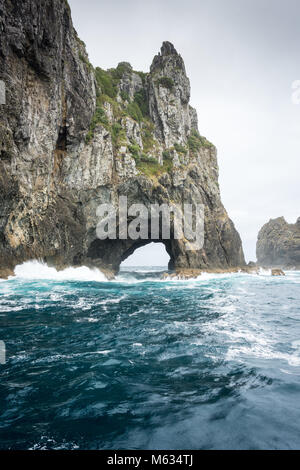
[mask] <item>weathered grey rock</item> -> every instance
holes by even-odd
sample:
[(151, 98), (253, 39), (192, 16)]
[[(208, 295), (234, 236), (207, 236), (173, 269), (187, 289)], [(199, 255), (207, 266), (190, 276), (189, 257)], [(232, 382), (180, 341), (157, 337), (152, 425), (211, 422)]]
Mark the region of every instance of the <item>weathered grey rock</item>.
[(291, 269), (293, 268), (300, 269), (300, 217), (295, 224), (289, 224), (285, 221), (284, 216), (276, 219), (272, 219), (266, 224), (262, 228), (259, 233), (257, 243), (257, 258), (260, 265), (268, 267), (275, 267), (285, 269)]
[(138, 122), (137, 122), (133, 119), (131, 117), (125, 116), (127, 117), (122, 118), (121, 123), (123, 128), (124, 128), (126, 135), (127, 144), (129, 144), (134, 141), (139, 146), (142, 151), (143, 149), (143, 143), (141, 133), (141, 128)]
[[(160, 54), (154, 58), (150, 73), (143, 77), (127, 67), (118, 83), (118, 92), (115, 98), (105, 98), (99, 85), (85, 50), (73, 27), (67, 2), (59, 0), (0, 0), (0, 79), (5, 81), (7, 89), (7, 106), (0, 106), (0, 274), (7, 275), (18, 263), (32, 259), (41, 259), (58, 268), (85, 265), (98, 267), (107, 273), (116, 273), (122, 261), (137, 249), (152, 240), (98, 240), (96, 233), (97, 218), (96, 211), (99, 204), (110, 202), (116, 206), (120, 195), (128, 196), (128, 204), (142, 203), (149, 208), (152, 203), (192, 203), (205, 205), (205, 241), (203, 249), (196, 251), (187, 251), (186, 240), (162, 240), (171, 258), (170, 267), (176, 269), (229, 269), (245, 265), (241, 241), (221, 202), (218, 181), (217, 153), (215, 147), (198, 136), (197, 112), (189, 105), (190, 87), (183, 61), (171, 43), (164, 43)], [(140, 91), (146, 100), (143, 119), (130, 117), (123, 91), (132, 103)], [(189, 140), (194, 130), (199, 147), (191, 148)], [(149, 156), (157, 160), (156, 167)]]
[(150, 115), (155, 124), (156, 135), (165, 142), (166, 146), (169, 147), (175, 143), (181, 143), (185, 144), (192, 128), (197, 125), (197, 120), (195, 117), (195, 110), (189, 107), (190, 91), (190, 81), (186, 75), (185, 66), (182, 58), (177, 52), (172, 44), (168, 42), (164, 42), (161, 49), (161, 53), (154, 57), (150, 70), (149, 85), (149, 103)]
[(128, 69), (124, 74), (121, 79), (119, 87), (121, 91), (127, 94), (131, 100), (133, 99), (136, 92), (140, 91), (143, 87), (143, 83), (141, 78), (138, 74), (133, 71), (131, 65), (126, 63), (128, 67)]

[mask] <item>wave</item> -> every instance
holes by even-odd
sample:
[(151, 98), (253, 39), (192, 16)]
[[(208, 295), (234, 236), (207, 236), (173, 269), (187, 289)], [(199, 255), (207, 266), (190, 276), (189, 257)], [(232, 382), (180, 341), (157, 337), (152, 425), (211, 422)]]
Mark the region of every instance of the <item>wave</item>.
[[(26, 280), (45, 280), (62, 281), (109, 282), (105, 275), (97, 268), (79, 267), (76, 268), (72, 267), (59, 271), (40, 261), (29, 261), (17, 266), (14, 272), (16, 277), (10, 277), (9, 280), (15, 279)], [(147, 282), (158, 283), (156, 282), (176, 284), (178, 283), (192, 286), (196, 283), (230, 279), (230, 278), (254, 276), (254, 274), (249, 274), (241, 272), (231, 273), (212, 273), (204, 272), (196, 278), (188, 279), (179, 279), (170, 276), (162, 279), (162, 274), (167, 271), (166, 267), (143, 266), (139, 267), (121, 268), (120, 272), (112, 282), (124, 284), (135, 284)], [(288, 271), (285, 278), (280, 278), (282, 279), (299, 282), (299, 272), (295, 271)], [(257, 277), (263, 279), (271, 277), (271, 270), (266, 270), (261, 268)]]
[(84, 281), (107, 282), (107, 279), (101, 271), (95, 268), (91, 269), (87, 267), (69, 268), (59, 271), (52, 267), (47, 266), (45, 263), (38, 261), (29, 261), (15, 267), (15, 277), (11, 277), (8, 279), (35, 280), (43, 280), (66, 281)]

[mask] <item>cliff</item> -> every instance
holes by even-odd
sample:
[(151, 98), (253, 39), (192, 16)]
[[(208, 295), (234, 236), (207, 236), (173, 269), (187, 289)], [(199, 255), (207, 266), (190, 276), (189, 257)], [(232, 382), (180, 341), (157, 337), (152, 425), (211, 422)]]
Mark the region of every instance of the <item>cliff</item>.
[(295, 224), (289, 224), (285, 221), (284, 216), (276, 219), (272, 219), (266, 224), (262, 228), (259, 233), (257, 243), (257, 260), (260, 265), (268, 267), (279, 267), (285, 269), (300, 269), (300, 216)]
[(245, 265), (241, 241), (221, 202), (218, 179), (217, 149), (198, 132), (197, 112), (190, 106), (190, 86), (183, 60), (171, 43), (165, 41), (159, 54), (154, 57), (149, 73), (135, 72), (127, 61), (108, 71), (91, 67), (84, 44), (78, 37), (73, 27), (68, 2), (59, 0), (0, 0), (0, 79), (6, 84), (6, 105), (0, 105), (0, 267), (3, 276), (13, 270), (16, 264), (32, 259), (40, 259), (60, 269), (69, 266), (93, 266), (116, 274), (122, 261), (137, 248), (150, 242), (146, 240), (98, 240), (96, 233), (96, 211), (99, 204), (109, 202), (117, 205), (119, 195), (127, 195), (129, 204), (142, 203), (147, 207), (154, 203), (201, 203), (205, 205), (205, 242), (202, 250), (187, 251), (185, 240), (162, 240), (171, 258), (170, 268), (226, 269)]

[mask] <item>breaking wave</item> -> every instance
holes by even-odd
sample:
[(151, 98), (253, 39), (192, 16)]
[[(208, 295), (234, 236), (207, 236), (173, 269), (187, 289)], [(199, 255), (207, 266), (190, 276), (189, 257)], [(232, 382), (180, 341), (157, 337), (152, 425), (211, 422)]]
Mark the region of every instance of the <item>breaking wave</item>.
[(89, 281), (102, 282), (107, 281), (106, 277), (100, 270), (96, 269), (91, 269), (87, 267), (69, 268), (59, 271), (52, 267), (47, 266), (45, 263), (37, 261), (29, 261), (19, 265), (15, 269), (15, 274), (16, 278), (20, 279), (33, 280), (43, 280), (66, 281)]

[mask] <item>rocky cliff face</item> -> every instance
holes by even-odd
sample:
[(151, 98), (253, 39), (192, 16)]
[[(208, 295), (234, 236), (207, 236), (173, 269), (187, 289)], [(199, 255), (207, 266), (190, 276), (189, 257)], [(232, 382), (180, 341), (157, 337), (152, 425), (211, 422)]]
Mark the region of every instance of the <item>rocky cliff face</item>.
[(202, 250), (187, 251), (186, 240), (162, 240), (171, 258), (170, 268), (223, 269), (245, 265), (241, 241), (221, 202), (218, 181), (217, 153), (215, 147), (199, 134), (196, 111), (189, 105), (190, 87), (183, 60), (172, 44), (165, 42), (160, 52), (154, 59), (149, 73), (135, 72), (129, 63), (121, 62), (116, 69), (105, 71), (91, 66), (84, 45), (73, 28), (68, 3), (60, 0), (0, 0), (0, 79), (5, 82), (7, 104), (0, 107), (0, 267), (3, 275), (11, 271), (16, 264), (31, 259), (41, 259), (59, 269), (68, 266), (89, 265), (115, 273), (124, 259), (149, 240), (98, 240), (96, 233), (96, 211), (99, 204), (109, 202), (117, 206), (119, 195), (128, 196), (128, 204), (142, 203), (147, 207), (154, 203), (201, 203), (205, 205), (205, 242)]
[(271, 219), (268, 223), (263, 226), (258, 235), (257, 248), (257, 258), (260, 265), (268, 267), (278, 267), (288, 269), (297, 268), (295, 269), (300, 269), (300, 216), (295, 224), (288, 224), (283, 217), (275, 219)]

